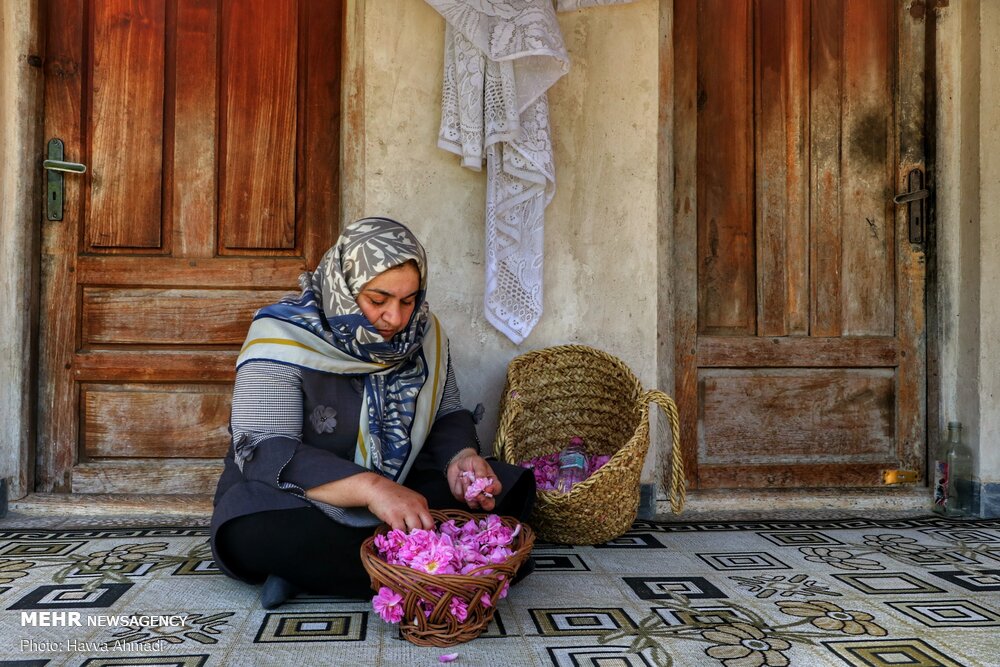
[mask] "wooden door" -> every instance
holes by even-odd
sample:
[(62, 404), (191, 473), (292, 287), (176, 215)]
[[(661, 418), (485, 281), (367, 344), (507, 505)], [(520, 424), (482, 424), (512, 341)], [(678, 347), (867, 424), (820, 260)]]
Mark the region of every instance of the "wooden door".
[(66, 159), (88, 165), (85, 176), (66, 175), (64, 219), (43, 222), (42, 295), (37, 490), (82, 493), (207, 493), (213, 488), (227, 446), (231, 388), (236, 355), (254, 310), (297, 287), (297, 274), (317, 263), (338, 229), (341, 3), (328, 0), (49, 0), (46, 4), (45, 132), (64, 141)]
[(690, 480), (699, 488), (846, 487), (877, 485), (885, 468), (924, 471), (925, 433), (924, 250), (909, 238), (906, 207), (892, 203), (911, 170), (924, 167), (923, 90), (924, 21), (891, 0), (678, 0), (674, 3), (676, 332), (677, 390)]

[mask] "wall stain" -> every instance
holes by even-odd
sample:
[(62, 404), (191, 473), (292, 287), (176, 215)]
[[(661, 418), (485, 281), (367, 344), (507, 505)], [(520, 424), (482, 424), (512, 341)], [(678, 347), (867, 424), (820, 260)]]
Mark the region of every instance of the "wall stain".
[(886, 119), (883, 111), (873, 110), (862, 115), (853, 128), (850, 139), (850, 155), (852, 159), (872, 165), (881, 165), (886, 161), (887, 137)]
[(949, 7), (949, 0), (915, 0), (909, 5), (908, 12), (911, 17), (918, 21), (922, 21), (926, 16), (928, 8), (937, 15), (940, 15), (940, 10)]

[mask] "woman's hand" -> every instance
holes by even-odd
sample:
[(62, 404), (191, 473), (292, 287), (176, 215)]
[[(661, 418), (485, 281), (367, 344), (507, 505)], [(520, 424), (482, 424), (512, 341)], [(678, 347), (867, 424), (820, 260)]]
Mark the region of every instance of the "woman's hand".
[(407, 532), (416, 528), (431, 530), (436, 526), (430, 512), (426, 498), (421, 494), (381, 476), (373, 485), (367, 506), (369, 510), (393, 529), (397, 529)]
[(364, 472), (308, 489), (305, 493), (308, 498), (341, 507), (365, 507), (393, 529), (399, 529), (407, 532), (415, 528), (430, 530), (434, 528), (434, 521), (430, 514), (426, 498), (417, 492), (407, 488), (373, 472)]
[(449, 486), (454, 497), (459, 501), (466, 502), (471, 509), (481, 509), (488, 512), (493, 510), (495, 506), (495, 498), (480, 495), (468, 501), (465, 500), (465, 492), (472, 482), (463, 476), (462, 472), (470, 472), (477, 478), (493, 478), (492, 483), (483, 490), (495, 496), (501, 492), (502, 486), (488, 462), (473, 449), (469, 448), (461, 451), (449, 464), (446, 474)]

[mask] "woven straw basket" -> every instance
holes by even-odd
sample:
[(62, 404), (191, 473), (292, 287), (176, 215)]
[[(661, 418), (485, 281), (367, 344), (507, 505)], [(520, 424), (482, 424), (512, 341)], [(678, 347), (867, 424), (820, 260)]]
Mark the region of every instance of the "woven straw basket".
[(649, 446), (649, 403), (658, 404), (667, 415), (672, 434), (670, 498), (673, 512), (680, 513), (685, 499), (685, 478), (679, 440), (679, 425), (676, 405), (670, 397), (658, 390), (643, 391), (641, 384), (625, 363), (608, 353), (579, 344), (540, 349), (514, 358), (508, 366), (505, 390), (501, 398), (500, 419), (494, 447), (498, 459), (514, 464), (562, 450), (575, 435), (582, 438), (588, 455), (603, 454), (613, 457), (587, 479), (573, 486), (569, 492), (539, 491), (531, 522), (540, 538), (553, 542), (572, 544), (598, 544), (615, 538), (627, 531), (637, 516), (642, 466)]
[[(530, 527), (523, 524), (511, 547), (513, 554), (505, 563), (482, 566), (492, 573), (479, 575), (433, 575), (404, 566), (391, 565), (380, 558), (374, 545), (375, 536), (388, 532), (389, 527), (383, 523), (361, 546), (362, 563), (371, 578), (372, 591), (377, 591), (384, 585), (403, 596), (403, 618), (399, 624), (402, 637), (418, 646), (446, 647), (475, 639), (487, 628), (495, 613), (497, 596), (505, 582), (510, 581), (531, 552), (536, 537)], [(473, 519), (478, 520), (485, 518), (486, 514), (472, 514), (458, 510), (430, 510), (437, 526), (453, 518), (460, 526)], [(468, 605), (468, 617), (461, 624), (448, 610), (453, 596), (461, 599)], [(418, 606), (420, 598), (436, 602), (430, 615), (426, 616)], [(514, 517), (500, 517), (503, 524), (512, 529), (519, 523)], [(483, 592), (495, 603), (487, 608), (481, 602)]]

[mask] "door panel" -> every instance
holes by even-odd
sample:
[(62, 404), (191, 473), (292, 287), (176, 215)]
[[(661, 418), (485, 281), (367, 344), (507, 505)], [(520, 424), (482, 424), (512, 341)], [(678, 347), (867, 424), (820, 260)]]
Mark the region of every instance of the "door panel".
[(753, 255), (753, 89), (751, 39), (751, 15), (749, 3), (733, 3), (728, 0), (704, 0), (703, 11), (714, 19), (712, 27), (716, 39), (699, 39), (697, 46), (700, 124), (697, 135), (698, 211), (698, 311), (699, 333), (723, 335), (752, 335), (756, 324), (756, 298)]
[(760, 304), (759, 333), (764, 336), (808, 336), (809, 326), (809, 159), (809, 64), (810, 44), (808, 28), (810, 19), (809, 4), (800, 2), (766, 2), (758, 5), (754, 23), (755, 99), (771, 102), (754, 106), (754, 145), (756, 202), (757, 282), (755, 286)]
[[(822, 262), (811, 278), (818, 297), (817, 310), (829, 320), (818, 324), (824, 335), (893, 335), (895, 318), (894, 279), (894, 180), (896, 147), (894, 142), (893, 81), (896, 66), (891, 57), (895, 52), (894, 18), (890, 0), (843, 0), (830, 3), (814, 1), (814, 6), (828, 6), (830, 25), (839, 26), (840, 58), (815, 69), (811, 84), (838, 97), (839, 118), (829, 118), (832, 128), (810, 123), (814, 135), (827, 131), (832, 135), (810, 149), (823, 163), (823, 169), (814, 170), (813, 181), (837, 182), (837, 187), (818, 188), (814, 195), (814, 205), (839, 212), (834, 217), (814, 219), (813, 230), (819, 232), (817, 226), (834, 228), (831, 241), (839, 246), (838, 262)], [(820, 285), (833, 284), (834, 303), (823, 305)], [(816, 257), (825, 254), (825, 244), (814, 247)], [(827, 25), (814, 25), (814, 30), (827, 30)]]
[(909, 169), (923, 166), (922, 109), (922, 28), (893, 0), (679, 0), (674, 4), (675, 86), (675, 225), (677, 388), (690, 479), (700, 487), (851, 486), (880, 484), (883, 468), (924, 469), (924, 413), (923, 247), (909, 242), (904, 214), (891, 201)]
[(86, 111), (92, 156), (113, 155), (116, 159), (90, 162), (89, 195), (86, 202), (85, 249), (92, 252), (140, 249), (163, 252), (161, 243), (164, 101), (165, 2), (136, 3), (134, 8), (129, 0), (102, 0), (89, 6), (92, 38), (86, 50), (91, 56), (90, 80), (93, 91)]
[[(294, 2), (275, 3), (271, 0), (224, 0), (223, 5), (221, 35), (221, 126), (220, 146), (222, 157), (220, 203), (221, 253), (245, 249), (291, 249), (295, 247), (295, 177), (297, 58), (298, 19)], [(246, 50), (247, 43), (268, 44), (268, 48)], [(257, 183), (253, 189), (241, 188), (241, 183)], [(264, 162), (253, 156), (269, 156)]]
[[(894, 455), (894, 379), (891, 369), (707, 369), (702, 372), (700, 381), (703, 431), (698, 461), (705, 465), (739, 465), (748, 458), (760, 464), (782, 463), (792, 456), (799, 463), (823, 464), (833, 462), (878, 462)], [(775, 442), (781, 442), (781, 449), (774, 448)]]
[(131, 382), (115, 384), (82, 383), (80, 388), (82, 417), (82, 454), (85, 459), (173, 458), (184, 457), (221, 459), (225, 454), (229, 443), (228, 428), (232, 386), (226, 383), (207, 384), (175, 383), (146, 384)]
[(247, 324), (261, 302), (274, 302), (289, 291), (185, 289), (124, 289), (87, 286), (83, 288), (81, 303), (81, 342), (85, 349), (109, 348), (117, 345), (182, 346), (200, 347), (207, 345), (241, 345), (246, 335)]
[(297, 274), (316, 264), (338, 230), (339, 91), (341, 3), (322, 0), (50, 0), (47, 7), (46, 134), (64, 140), (67, 159), (89, 165), (83, 177), (66, 176), (65, 219), (43, 223), (43, 245), (38, 490), (125, 493), (204, 493), (210, 491), (228, 443), (229, 402), (236, 355), (254, 310), (297, 288)]

